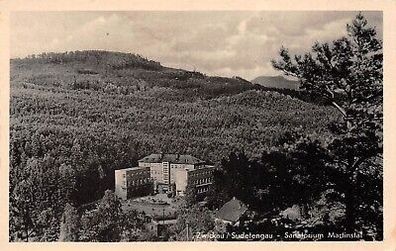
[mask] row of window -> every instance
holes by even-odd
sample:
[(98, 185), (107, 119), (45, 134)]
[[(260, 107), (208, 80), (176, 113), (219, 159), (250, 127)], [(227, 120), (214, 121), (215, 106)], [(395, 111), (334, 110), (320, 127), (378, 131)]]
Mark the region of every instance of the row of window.
[(128, 186), (132, 186), (145, 184), (149, 182), (150, 180), (149, 178), (145, 178), (143, 179), (128, 181)]
[(212, 178), (204, 178), (202, 179), (198, 179), (193, 181), (193, 184), (197, 185), (204, 184), (211, 182), (212, 182)]
[(162, 172), (161, 171), (151, 170), (150, 173), (151, 171), (151, 175), (155, 175), (162, 174)]
[(204, 188), (199, 188), (197, 189), (197, 193), (201, 193), (206, 192), (209, 190), (209, 187), (202, 187)]
[[(129, 171), (128, 176), (129, 176), (131, 177), (140, 175), (147, 174), (147, 171), (141, 171), (137, 172), (134, 172), (130, 173)], [(123, 178), (126, 178), (126, 173), (123, 173)]]
[(178, 168), (181, 169), (186, 167), (183, 165), (179, 165), (171, 164), (171, 168), (176, 169)]
[(205, 176), (209, 176), (212, 175), (213, 171), (206, 171), (202, 172), (194, 172), (189, 175), (192, 177)]

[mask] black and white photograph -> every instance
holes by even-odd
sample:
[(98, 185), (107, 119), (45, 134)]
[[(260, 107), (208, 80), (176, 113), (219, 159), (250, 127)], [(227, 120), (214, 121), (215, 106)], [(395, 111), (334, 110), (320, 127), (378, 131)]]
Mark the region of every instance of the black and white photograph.
[(13, 11), (9, 13), (9, 127), (8, 242), (324, 242), (375, 242), (384, 240), (383, 109), (383, 11), (357, 9), (341, 11), (319, 10), (305, 11), (257, 10), (156, 11), (146, 10), (114, 11)]

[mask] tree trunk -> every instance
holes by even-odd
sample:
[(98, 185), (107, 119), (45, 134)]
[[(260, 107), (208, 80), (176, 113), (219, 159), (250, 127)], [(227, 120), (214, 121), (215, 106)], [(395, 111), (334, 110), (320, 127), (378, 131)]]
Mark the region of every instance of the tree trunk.
[(354, 186), (351, 175), (348, 180), (347, 187), (345, 193), (345, 204), (346, 210), (345, 214), (346, 218), (345, 221), (346, 225), (346, 229), (348, 233), (352, 233), (355, 229), (356, 213), (355, 214), (356, 210), (357, 204), (356, 206), (354, 195), (355, 197), (354, 190)]
[(348, 116), (347, 115), (345, 109), (344, 109), (335, 102), (333, 100), (331, 103), (334, 107), (338, 109), (338, 111), (342, 114), (344, 118)]
[(24, 229), (26, 236), (26, 242), (29, 242), (29, 213), (28, 208), (26, 205), (23, 210), (23, 216), (24, 228), (26, 229)]

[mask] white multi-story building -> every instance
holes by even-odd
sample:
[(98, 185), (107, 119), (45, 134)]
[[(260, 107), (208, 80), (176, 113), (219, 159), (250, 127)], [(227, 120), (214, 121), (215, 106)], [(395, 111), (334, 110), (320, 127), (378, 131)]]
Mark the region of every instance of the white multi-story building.
[[(150, 169), (150, 176), (154, 182), (154, 188), (156, 192), (162, 193), (170, 191), (174, 188), (177, 195), (184, 195), (189, 180), (194, 180), (197, 184), (197, 192), (205, 192), (208, 190), (208, 186), (212, 183), (213, 170), (213, 166), (205, 165), (205, 162), (190, 155), (170, 154), (151, 154), (139, 160), (139, 167), (145, 167)], [(198, 173), (201, 178), (199, 185), (194, 177), (197, 177)]]

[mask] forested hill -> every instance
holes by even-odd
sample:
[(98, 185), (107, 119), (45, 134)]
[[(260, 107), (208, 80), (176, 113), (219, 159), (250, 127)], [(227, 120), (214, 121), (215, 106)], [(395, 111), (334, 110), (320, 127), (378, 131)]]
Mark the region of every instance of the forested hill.
[(30, 177), (35, 184), (45, 184), (40, 192), (52, 194), (56, 197), (36, 206), (46, 208), (53, 202), (57, 216), (63, 209), (63, 201), (58, 198), (59, 194), (49, 190), (55, 187), (64, 189), (61, 184), (73, 185), (74, 192), (67, 198), (78, 204), (99, 198), (107, 188), (113, 188), (114, 169), (130, 166), (136, 163), (137, 159), (153, 152), (186, 153), (216, 164), (234, 150), (243, 151), (249, 156), (259, 156), (262, 152), (279, 143), (293, 130), (300, 130), (310, 133), (325, 134), (328, 122), (336, 118), (336, 113), (331, 107), (319, 106), (275, 92), (262, 90), (249, 82), (239, 78), (210, 77), (200, 73), (163, 67), (159, 63), (131, 54), (95, 51), (85, 51), (59, 54), (50, 53), (24, 59), (11, 59), (10, 150), (10, 193)]
[(221, 95), (230, 95), (239, 93), (243, 91), (255, 88), (253, 84), (239, 77), (232, 78), (210, 77), (198, 72), (164, 67), (159, 63), (142, 57), (138, 55), (115, 52), (99, 51), (75, 51), (77, 52), (59, 53), (46, 53), (23, 59), (11, 59), (11, 65), (12, 79), (13, 83), (25, 83), (48, 87), (59, 87), (63, 89), (76, 90), (92, 90), (104, 93), (126, 95), (140, 91), (144, 91), (150, 88), (156, 87), (171, 88), (180, 92), (173, 94), (173, 100), (186, 99), (194, 100), (197, 98), (212, 98)]

